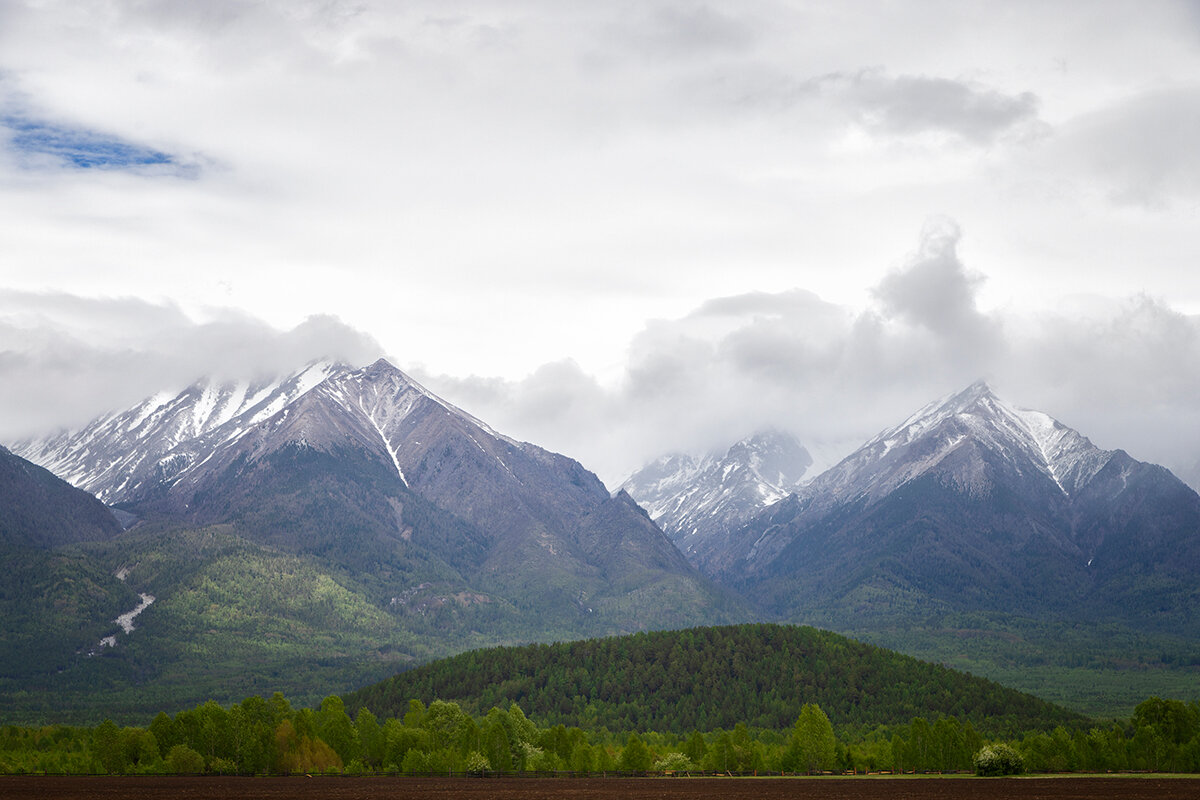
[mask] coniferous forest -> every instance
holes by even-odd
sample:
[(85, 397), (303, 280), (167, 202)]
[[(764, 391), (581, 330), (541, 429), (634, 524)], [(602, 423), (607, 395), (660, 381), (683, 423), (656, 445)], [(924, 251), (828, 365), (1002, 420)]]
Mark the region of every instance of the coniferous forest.
[(955, 717), (995, 735), (1081, 723), (1084, 717), (1035, 697), (992, 682), (814, 628), (771, 624), (747, 624), (644, 633), (571, 642), (476, 650), (427, 664), (346, 696), (347, 706), (369, 708), (378, 715), (400, 715), (410, 698), (455, 700), (473, 715), (517, 703), (532, 716), (552, 724), (619, 730), (704, 731), (732, 727), (741, 721), (752, 727), (781, 729), (793, 723), (804, 703), (817, 703), (844, 727), (900, 724), (920, 715)]
[(1151, 698), (1139, 704), (1129, 720), (1095, 721), (992, 683), (813, 629), (768, 625), (748, 625), (643, 634), (582, 642), (477, 651), (431, 664), (351, 695), (326, 697), (317, 708), (294, 708), (283, 695), (253, 696), (227, 707), (213, 701), (171, 715), (162, 711), (144, 725), (120, 726), (108, 719), (95, 726), (6, 726), (0, 730), (0, 773), (138, 774), (495, 773), (565, 771), (575, 773), (709, 772), (713, 773), (912, 772), (973, 771), (980, 773), (1099, 771), (1200, 772), (1200, 703)]

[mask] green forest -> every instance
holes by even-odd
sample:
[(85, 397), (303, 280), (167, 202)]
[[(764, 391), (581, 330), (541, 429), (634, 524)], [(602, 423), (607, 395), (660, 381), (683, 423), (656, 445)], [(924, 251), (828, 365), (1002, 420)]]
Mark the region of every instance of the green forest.
[(970, 723), (948, 716), (870, 728), (836, 729), (820, 705), (804, 704), (793, 724), (782, 729), (756, 728), (740, 722), (728, 729), (671, 733), (650, 730), (622, 732), (537, 723), (516, 704), (471, 716), (456, 702), (410, 700), (404, 715), (380, 719), (364, 707), (350, 715), (340, 697), (330, 696), (316, 709), (296, 709), (279, 693), (268, 699), (256, 696), (225, 708), (214, 701), (172, 716), (161, 712), (146, 726), (119, 726), (108, 720), (94, 727), (6, 727), (0, 730), (0, 774), (423, 774), (568, 771), (576, 774), (672, 772), (729, 773), (921, 772), (974, 771), (978, 773), (1146, 771), (1200, 772), (1200, 704), (1152, 698), (1139, 705), (1130, 720), (1105, 726), (1057, 727), (1000, 740), (984, 740)]
[(763, 623), (654, 632), (561, 643), (482, 649), (432, 662), (345, 696), (348, 708), (366, 707), (379, 716), (399, 716), (411, 698), (455, 700), (472, 715), (516, 703), (540, 721), (589, 729), (681, 731), (731, 728), (741, 721), (752, 728), (781, 729), (793, 723), (805, 703), (817, 703), (842, 727), (904, 724), (917, 716), (958, 718), (987, 735), (1013, 735), (1022, 731), (1084, 724), (1085, 716), (990, 681), (814, 628)]
[(225, 705), (213, 700), (172, 715), (161, 711), (144, 725), (9, 725), (0, 730), (0, 773), (143, 774), (388, 774), (548, 772), (595, 773), (687, 772), (730, 773), (918, 772), (975, 771), (981, 773), (1144, 770), (1200, 773), (1200, 703), (1154, 697), (1139, 703), (1128, 720), (1099, 722), (994, 683), (812, 628), (758, 624), (648, 633), (559, 644), (490, 648), (428, 664), (349, 695), (326, 697), (317, 708), (297, 708), (280, 692)]

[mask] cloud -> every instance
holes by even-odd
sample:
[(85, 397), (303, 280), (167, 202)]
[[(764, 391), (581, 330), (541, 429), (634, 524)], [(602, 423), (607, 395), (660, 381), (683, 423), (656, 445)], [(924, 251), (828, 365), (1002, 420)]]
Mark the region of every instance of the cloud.
[(193, 319), (172, 304), (129, 298), (95, 299), (59, 293), (51, 294), (0, 291), (0, 409), (0, 442), (86, 422), (97, 415), (131, 405), (158, 391), (178, 390), (205, 376), (227, 379), (263, 377), (289, 371), (313, 360), (330, 359), (363, 365), (382, 354), (380, 346), (370, 338), (330, 316), (312, 316), (291, 330), (282, 331), (244, 313), (217, 309), (205, 320)]
[(890, 76), (881, 70), (872, 69), (851, 73), (836, 73), (821, 77), (815, 83), (822, 92), (831, 94), (843, 104), (859, 124), (874, 134), (897, 137), (908, 137), (931, 133), (949, 135), (971, 144), (988, 145), (1005, 136), (1026, 136), (1041, 130), (1038, 118), (1039, 100), (1032, 92), (1007, 94), (980, 84), (935, 76), (911, 75)]
[(957, 224), (947, 218), (937, 218), (928, 222), (922, 232), (917, 252), (904, 267), (887, 275), (872, 292), (884, 314), (914, 327), (928, 330), (943, 347), (944, 351), (969, 363), (985, 357), (995, 345), (996, 325), (978, 310), (974, 296), (985, 277), (967, 271), (958, 257), (957, 247), (961, 234)]
[[(709, 299), (679, 318), (650, 321), (630, 342), (618, 379), (605, 384), (570, 359), (547, 362), (521, 379), (448, 376), (398, 363), (433, 390), (507, 434), (576, 457), (613, 487), (646, 461), (670, 451), (698, 452), (726, 445), (758, 429), (772, 426), (793, 431), (825, 460), (840, 456), (929, 401), (985, 377), (1008, 402), (1046, 411), (1107, 448), (1124, 448), (1137, 458), (1163, 463), (1191, 479), (1200, 449), (1200, 319), (1151, 296), (1065, 298), (1051, 311), (1035, 313), (980, 308), (976, 295), (985, 277), (972, 271), (960, 255), (961, 231), (950, 219), (928, 222), (902, 266), (881, 277), (864, 309), (834, 304), (807, 290), (746, 293)], [(376, 341), (331, 316), (316, 316), (285, 332), (246, 314), (217, 308), (196, 319), (173, 304), (129, 298), (94, 299), (67, 294), (3, 291), (0, 299), (0, 443), (82, 422), (102, 412), (131, 405), (159, 390), (182, 388), (203, 375), (231, 378), (271, 375), (323, 357), (364, 365), (384, 353)]]
[(1086, 186), (1098, 183), (1108, 199), (1118, 204), (1155, 208), (1182, 200), (1190, 206), (1200, 194), (1200, 152), (1194, 144), (1200, 140), (1200, 84), (1128, 97), (1078, 118), (1066, 125), (1034, 166), (1065, 175)]
[(758, 37), (753, 25), (745, 19), (714, 8), (710, 5), (667, 3), (636, 6), (637, 12), (632, 18), (621, 19), (610, 31), (615, 41), (644, 55), (659, 58), (666, 54), (678, 57), (698, 57), (717, 53), (742, 52), (748, 49)]
[(1050, 127), (1039, 118), (1040, 100), (1033, 92), (1007, 93), (978, 82), (935, 76), (905, 74), (893, 75), (881, 68), (836, 71), (801, 79), (750, 64), (709, 80), (709, 94), (744, 111), (753, 107), (773, 113), (802, 113), (807, 120), (820, 119), (828, 134), (839, 129), (836, 120), (855, 126), (876, 139), (929, 143), (933, 145), (960, 144), (986, 147), (1003, 140), (1023, 141), (1047, 136)]
[(826, 302), (810, 292), (754, 293), (711, 299), (680, 319), (652, 321), (631, 341), (621, 381), (604, 387), (570, 362), (546, 366), (523, 380), (423, 378), (433, 387), (505, 432), (578, 457), (613, 486), (647, 460), (673, 450), (700, 452), (727, 444), (768, 425), (793, 431), (826, 458), (841, 455), (928, 402), (984, 378), (1011, 404), (1044, 410), (1109, 449), (1122, 448), (1141, 459), (1167, 464), (1187, 477), (1200, 449), (1200, 369), (1200, 317), (1180, 313), (1161, 300), (1141, 295), (1119, 300), (1082, 296), (1061, 302), (1053, 312), (981, 311), (974, 296), (984, 277), (969, 270), (957, 253), (961, 234), (952, 221), (939, 219), (928, 224), (904, 265), (878, 281), (871, 306), (857, 310)]

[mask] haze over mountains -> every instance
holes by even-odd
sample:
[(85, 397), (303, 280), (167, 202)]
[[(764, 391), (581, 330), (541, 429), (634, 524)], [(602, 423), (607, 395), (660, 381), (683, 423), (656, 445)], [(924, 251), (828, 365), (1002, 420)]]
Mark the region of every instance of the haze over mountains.
[(702, 570), (713, 553), (709, 544), (729, 531), (748, 521), (764, 509), (783, 499), (813, 477), (814, 459), (793, 435), (779, 431), (763, 431), (736, 443), (723, 452), (712, 452), (698, 458), (680, 452), (664, 456), (636, 472), (621, 487), (634, 497), (663, 528), (682, 551)]
[[(741, 525), (717, 527), (687, 552), (707, 574), (758, 599), (763, 608), (787, 617), (803, 613), (846, 623), (906, 614), (914, 604), (930, 609), (998, 610), (1092, 618), (1115, 617), (1164, 629), (1198, 631), (1188, 605), (1200, 582), (1200, 497), (1166, 469), (1134, 460), (1124, 452), (1098, 449), (1084, 436), (1042, 413), (1016, 408), (1003, 402), (981, 381), (959, 393), (926, 406), (900, 424), (879, 434), (845, 459)], [(655, 497), (675, 515), (659, 514), (677, 541), (696, 534), (679, 528), (674, 519), (689, 519), (688, 497), (674, 505)]]
[[(977, 672), (1072, 703), (1101, 707), (1119, 693), (1132, 701), (1134, 685), (1146, 692), (1184, 665), (1177, 686), (1193, 680), (1200, 660), (1200, 622), (1193, 611), (1200, 596), (1200, 497), (1166, 469), (1094, 446), (1085, 436), (1042, 413), (1006, 405), (982, 381), (922, 409), (737, 526), (682, 527), (716, 504), (710, 495), (651, 493), (663, 464), (651, 464), (625, 485), (649, 498), (667, 532), (708, 576), (752, 600), (762, 617), (816, 624)], [(748, 461), (728, 474), (751, 474)]]
[[(1163, 468), (1099, 447), (1047, 415), (1006, 405), (982, 382), (927, 406), (824, 471), (791, 435), (766, 431), (706, 457), (665, 456), (633, 476), (614, 496), (578, 461), (509, 438), (432, 394), (382, 359), (362, 369), (323, 362), (262, 384), (205, 382), (98, 419), (80, 429), (20, 443), (2, 457), (9, 493), (35, 502), (50, 475), (22, 459), (38, 462), (117, 508), (127, 531), (96, 501), (60, 482), (45, 505), (102, 522), (63, 533), (48, 512), (45, 533), (18, 542), (41, 564), (67, 546), (71, 557), (59, 564), (101, 599), (52, 645), (57, 679), (19, 661), (2, 693), (69, 686), (85, 695), (101, 672), (115, 698), (137, 686), (184, 703), (213, 685), (265, 690), (283, 674), (343, 682), (311, 691), (339, 690), (407, 664), (477, 645), (570, 638), (752, 619), (814, 623), (986, 672), (1005, 659), (1037, 658), (1071, 629), (1093, 646), (1104, 624), (1125, 626), (1106, 639), (1114, 649), (1132, 630), (1149, 632), (1139, 648), (1190, 659), (1200, 632), (1191, 610), (1200, 592), (1200, 497)], [(81, 659), (140, 591), (158, 599), (101, 659)], [(1037, 629), (985, 664), (975, 644), (958, 645), (964, 626), (986, 640), (1007, 625)], [(40, 598), (51, 609), (74, 590), (60, 580)], [(226, 660), (197, 662), (196, 652), (221, 652)], [(10, 612), (20, 613), (19, 592), (10, 591)]]

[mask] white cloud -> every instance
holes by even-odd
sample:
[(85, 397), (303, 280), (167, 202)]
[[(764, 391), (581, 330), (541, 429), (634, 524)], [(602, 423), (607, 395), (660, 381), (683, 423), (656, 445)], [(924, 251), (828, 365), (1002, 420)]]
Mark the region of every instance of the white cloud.
[(1194, 144), (1200, 140), (1200, 85), (1190, 85), (1168, 90), (1157, 90), (1131, 96), (1076, 119), (1065, 126), (1038, 164), (1048, 168), (1052, 160), (1057, 171), (1067, 168), (1067, 175), (1086, 186), (1098, 184), (1105, 196), (1117, 203), (1151, 208), (1179, 203), (1193, 210), (1200, 195), (1200, 154)]
[(984, 377), (1010, 403), (1044, 410), (1093, 438), (1101, 447), (1126, 449), (1137, 458), (1163, 463), (1187, 476), (1200, 450), (1200, 414), (1194, 400), (1200, 392), (1200, 317), (1174, 311), (1166, 302), (1141, 295), (1122, 300), (1082, 298), (1034, 315), (1010, 310), (979, 311), (973, 297), (984, 277), (971, 272), (957, 256), (958, 228), (943, 218), (926, 227), (913, 255), (878, 283), (875, 304), (861, 311), (833, 305), (804, 290), (713, 299), (683, 318), (652, 322), (632, 341), (622, 382), (603, 388), (572, 364), (548, 367), (523, 380), (456, 381), (427, 375), (430, 384), (505, 431), (572, 454), (614, 484), (645, 461), (671, 450), (704, 451), (770, 425), (791, 430), (811, 444), (848, 450), (932, 400)]
[(876, 68), (852, 74), (836, 74), (822, 77), (816, 83), (821, 90), (834, 93), (849, 109), (857, 122), (873, 133), (886, 136), (906, 137), (927, 134), (945, 134), (975, 145), (988, 145), (1000, 138), (1021, 138), (1038, 135), (1047, 127), (1037, 117), (1039, 100), (1031, 91), (1009, 94), (972, 82), (918, 75), (889, 76)]
[[(857, 435), (989, 371), (1015, 389), (1012, 400), (1052, 406), (1057, 397), (1021, 376), (1059, 380), (1017, 361), (1077, 363), (1046, 343), (1057, 325), (1064, 341), (1086, 341), (1087, 324), (1052, 307), (1057, 297), (1084, 289), (1108, 297), (1148, 296), (1164, 314), (1200, 311), (1194, 205), (1200, 180), (1195, 147), (1195, 10), (1187, 3), (990, 3), (979, 0), (933, 0), (919, 4), (733, 2), (554, 3), (543, 0), (215, 2), (0, 2), (0, 107), (65, 132), (89, 132), (197, 166), (192, 180), (131, 170), (26, 169), (0, 145), (0, 288), (34, 297), (139, 298), (136, 320), (165, 315), (163, 341), (187, 348), (212, 307), (236, 308), (254, 330), (292, 331), (313, 315), (332, 315), (432, 374), (498, 376), (452, 381), (498, 426), (584, 457), (610, 477), (657, 449), (719, 439), (774, 420), (831, 437)], [(148, 327), (124, 332), (120, 315), (107, 315), (84, 337), (64, 322), (9, 325), (5, 359), (24, 358), (43, 336), (48, 363), (77, 364), (96, 354), (98, 397), (126, 397), (117, 373), (154, 364), (183, 381), (202, 365), (181, 357), (179, 373)], [(962, 245), (898, 258), (927, 214), (951, 214), (971, 235)], [(112, 342), (120, 334), (134, 355), (124, 364)], [(1114, 321), (1134, 312), (1109, 308), (1096, 318)]]
[(154, 303), (134, 298), (94, 299), (62, 294), (34, 294), (0, 290), (0, 442), (85, 422), (99, 414), (128, 407), (156, 392), (181, 389), (204, 376), (250, 379), (287, 372), (316, 359), (334, 359), (361, 366), (382, 354), (375, 341), (332, 317), (314, 316), (289, 331), (281, 331), (241, 312), (217, 308), (205, 319), (194, 319), (170, 303)]

